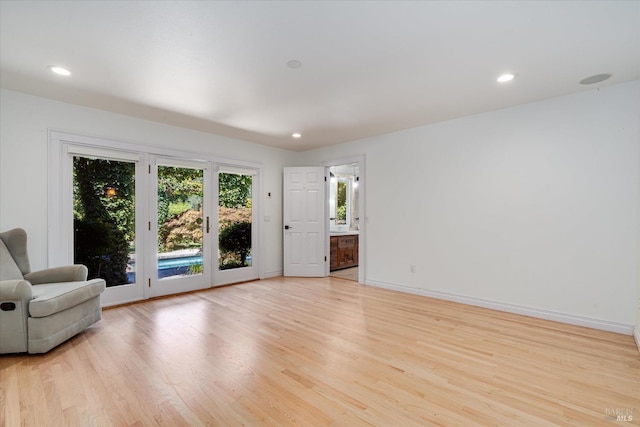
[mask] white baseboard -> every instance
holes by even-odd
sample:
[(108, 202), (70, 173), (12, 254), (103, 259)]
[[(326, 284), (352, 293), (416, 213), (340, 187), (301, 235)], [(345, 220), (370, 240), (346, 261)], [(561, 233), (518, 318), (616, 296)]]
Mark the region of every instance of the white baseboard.
[(640, 325), (637, 325), (634, 329), (634, 337), (639, 353), (640, 351)]
[(281, 270), (276, 270), (278, 271), (266, 272), (262, 274), (264, 275), (260, 278), (262, 279), (265, 279), (269, 278), (278, 277), (283, 275), (283, 271)]
[[(403, 285), (393, 284), (371, 280), (367, 280), (365, 284), (377, 287), (444, 300), (450, 301), (512, 313), (564, 323), (628, 335), (634, 335), (634, 326), (592, 318), (568, 314), (541, 309), (523, 306), (483, 299), (443, 292), (415, 288)], [(640, 349), (640, 334), (636, 326), (635, 331), (636, 342)]]

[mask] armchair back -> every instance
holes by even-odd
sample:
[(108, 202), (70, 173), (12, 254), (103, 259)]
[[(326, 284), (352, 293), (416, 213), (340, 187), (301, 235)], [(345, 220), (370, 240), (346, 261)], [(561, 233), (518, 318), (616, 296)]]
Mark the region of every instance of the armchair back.
[[(14, 279), (22, 279), (24, 275), (29, 273), (31, 270), (27, 250), (27, 235), (25, 229), (17, 228), (1, 233), (0, 234), (0, 239), (10, 254), (11, 259), (5, 259), (7, 255), (3, 252), (0, 252), (0, 265), (2, 269), (0, 273), (0, 279), (4, 280), (9, 279), (3, 276), (5, 267), (5, 263), (10, 264), (12, 260), (21, 273), (21, 277), (11, 277)], [(10, 268), (8, 264), (6, 268)]]
[(3, 240), (0, 239), (0, 280), (18, 280), (23, 279), (23, 275), (15, 262), (11, 254), (5, 244)]

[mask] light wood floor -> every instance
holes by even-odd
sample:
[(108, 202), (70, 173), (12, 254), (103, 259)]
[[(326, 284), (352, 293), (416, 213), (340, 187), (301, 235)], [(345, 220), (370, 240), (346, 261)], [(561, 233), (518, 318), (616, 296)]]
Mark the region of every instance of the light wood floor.
[[(314, 426), (470, 426), (474, 425), (549, 426), (640, 425), (640, 355), (631, 337), (530, 318), (369, 287), (336, 278), (317, 279), (276, 278), (177, 296), (106, 310), (102, 321), (44, 356), (10, 355), (0, 356), (0, 426), (148, 426), (157, 425), (282, 426), (291, 425)], [(618, 410), (632, 415), (634, 421), (616, 423), (610, 416)]]
[(333, 277), (345, 279), (345, 280), (358, 281), (358, 274), (359, 272), (358, 267), (350, 267), (352, 268), (348, 268), (339, 270), (335, 270), (330, 272), (330, 276)]

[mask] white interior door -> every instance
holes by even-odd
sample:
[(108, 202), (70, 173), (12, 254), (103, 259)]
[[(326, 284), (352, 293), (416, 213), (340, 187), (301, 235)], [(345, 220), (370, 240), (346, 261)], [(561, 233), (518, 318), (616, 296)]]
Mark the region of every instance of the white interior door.
[(284, 276), (322, 277), (326, 276), (326, 245), (325, 196), (326, 180), (324, 167), (293, 167), (284, 169), (283, 197), (284, 243)]

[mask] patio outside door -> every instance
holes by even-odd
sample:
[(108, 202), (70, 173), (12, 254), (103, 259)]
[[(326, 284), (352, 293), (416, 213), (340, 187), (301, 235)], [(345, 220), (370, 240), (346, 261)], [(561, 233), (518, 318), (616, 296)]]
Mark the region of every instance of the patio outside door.
[(235, 283), (257, 279), (259, 275), (259, 254), (258, 247), (259, 225), (254, 197), (256, 193), (257, 171), (253, 169), (221, 165), (218, 169), (217, 178), (217, 198), (218, 202), (216, 227), (217, 231), (217, 263), (214, 280), (214, 286)]
[(255, 196), (260, 194), (260, 166), (252, 163), (230, 161), (173, 150), (148, 151), (150, 147), (121, 142), (52, 131), (50, 135), (48, 219), (49, 238), (48, 257), (50, 266), (68, 265), (76, 262), (88, 265), (90, 277), (104, 277), (108, 286), (102, 297), (103, 307), (258, 278), (260, 261), (260, 198)]
[(210, 166), (207, 162), (194, 162), (164, 158), (155, 158), (150, 169), (154, 186), (151, 203), (153, 214), (149, 226), (153, 241), (150, 246), (154, 255), (149, 282), (151, 296), (165, 295), (211, 287), (212, 275), (212, 243), (215, 230), (212, 221), (212, 208)]

